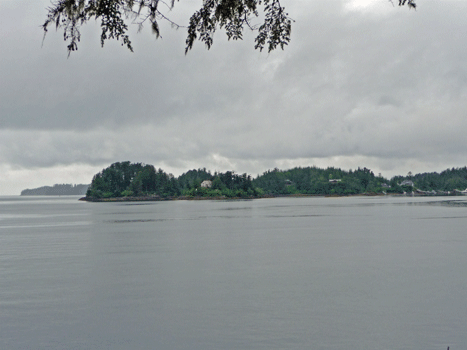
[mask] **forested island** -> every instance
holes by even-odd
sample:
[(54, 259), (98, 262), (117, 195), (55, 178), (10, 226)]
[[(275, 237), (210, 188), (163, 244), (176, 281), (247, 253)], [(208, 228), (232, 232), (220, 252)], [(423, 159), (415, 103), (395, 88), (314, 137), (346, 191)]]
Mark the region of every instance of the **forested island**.
[(21, 196), (42, 195), (86, 195), (87, 190), (90, 185), (82, 184), (56, 184), (52, 186), (45, 186), (37, 188), (31, 189), (26, 189), (21, 192)]
[(287, 170), (271, 169), (254, 178), (245, 173), (240, 175), (232, 171), (213, 173), (205, 168), (190, 170), (177, 177), (151, 165), (126, 161), (112, 164), (95, 175), (83, 199), (90, 201), (129, 200), (199, 199), (255, 198), (275, 196), (298, 195), (336, 195), (340, 196), (355, 195), (414, 194), (423, 195), (450, 195), (467, 193), (467, 167), (448, 169), (440, 173), (433, 172), (413, 175), (409, 172), (406, 176), (396, 176), (390, 179), (375, 175), (370, 169), (362, 168), (348, 171), (332, 167), (322, 169), (315, 167), (298, 167)]

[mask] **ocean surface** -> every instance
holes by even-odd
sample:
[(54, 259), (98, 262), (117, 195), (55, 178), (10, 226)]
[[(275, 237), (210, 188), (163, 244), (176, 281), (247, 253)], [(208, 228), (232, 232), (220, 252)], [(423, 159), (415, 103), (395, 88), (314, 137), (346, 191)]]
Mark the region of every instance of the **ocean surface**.
[(393, 349), (454, 350), (467, 348), (467, 197), (429, 197), (278, 198), (241, 201), (183, 201), (124, 203), (80, 203), (76, 197), (0, 197), (0, 349), (128, 349), (184, 350), (285, 349), (374, 350)]

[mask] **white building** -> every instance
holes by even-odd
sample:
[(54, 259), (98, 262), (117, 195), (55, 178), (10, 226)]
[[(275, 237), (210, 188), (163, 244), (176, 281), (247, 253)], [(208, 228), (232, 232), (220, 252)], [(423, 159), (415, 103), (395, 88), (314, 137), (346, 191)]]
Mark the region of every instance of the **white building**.
[(205, 180), (201, 183), (201, 187), (204, 188), (211, 188), (212, 186), (212, 181), (208, 180)]

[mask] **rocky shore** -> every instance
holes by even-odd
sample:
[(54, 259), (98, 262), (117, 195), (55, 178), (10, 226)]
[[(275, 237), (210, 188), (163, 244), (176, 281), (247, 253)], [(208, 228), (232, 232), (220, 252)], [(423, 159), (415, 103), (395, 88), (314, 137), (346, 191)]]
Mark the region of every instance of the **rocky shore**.
[(189, 196), (167, 197), (153, 196), (141, 196), (135, 197), (133, 196), (121, 197), (101, 198), (83, 197), (79, 199), (80, 201), (95, 202), (129, 202), (152, 201), (162, 201), (185, 200), (244, 200), (248, 200), (262, 198), (272, 198), (278, 196), (268, 195), (261, 195), (263, 196), (249, 197), (233, 197), (219, 196), (211, 197), (205, 196), (203, 197), (199, 196), (195, 197)]

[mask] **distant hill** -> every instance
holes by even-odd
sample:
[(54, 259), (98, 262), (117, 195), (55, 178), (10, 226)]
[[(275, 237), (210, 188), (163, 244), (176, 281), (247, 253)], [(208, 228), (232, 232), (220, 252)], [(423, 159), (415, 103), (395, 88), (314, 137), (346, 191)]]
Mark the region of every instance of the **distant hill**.
[(80, 184), (74, 184), (76, 185), (68, 184), (56, 184), (53, 186), (45, 186), (33, 189), (26, 189), (21, 192), (21, 196), (42, 195), (85, 195), (87, 190), (90, 185)]

